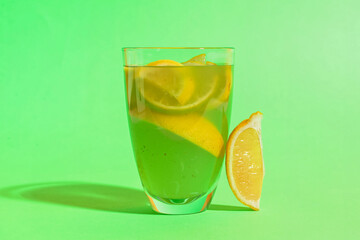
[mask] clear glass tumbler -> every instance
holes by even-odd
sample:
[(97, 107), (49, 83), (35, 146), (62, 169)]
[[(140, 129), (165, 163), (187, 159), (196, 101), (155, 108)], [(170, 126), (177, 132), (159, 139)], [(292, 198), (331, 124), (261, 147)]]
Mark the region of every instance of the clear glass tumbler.
[(200, 212), (206, 210), (209, 205), (215, 190), (223, 162), (228, 133), (228, 126), (230, 118), (233, 80), (233, 48), (143, 48), (123, 48), (129, 126), (134, 154), (142, 184), (154, 210), (161, 213), (170, 214), (186, 214)]

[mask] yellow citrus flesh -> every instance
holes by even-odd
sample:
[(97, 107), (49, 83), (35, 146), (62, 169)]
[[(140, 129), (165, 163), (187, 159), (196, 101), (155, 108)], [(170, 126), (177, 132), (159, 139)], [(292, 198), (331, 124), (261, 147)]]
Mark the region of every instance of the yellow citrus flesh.
[(250, 116), (250, 118), (243, 121), (234, 129), (229, 138), (226, 150), (226, 168), (228, 181), (233, 192), (239, 201), (244, 204), (255, 210), (259, 210), (259, 207), (264, 171), (262, 152), (261, 131), (261, 125), (262, 113), (256, 112)]
[(183, 65), (188, 66), (193, 66), (206, 65), (206, 54), (201, 54), (199, 55), (198, 55), (185, 62), (182, 63)]
[[(141, 67), (139, 74), (137, 85), (141, 93), (150, 105), (155, 109), (162, 111), (166, 111), (183, 112), (197, 107), (206, 102), (212, 95), (216, 87), (217, 78), (206, 79), (206, 81), (201, 81), (195, 73), (197, 70), (191, 68), (192, 64), (188, 68), (182, 67), (185, 65), (172, 60), (159, 60), (148, 64), (146, 67)], [(195, 56), (193, 61), (198, 61)]]
[[(181, 68), (177, 69), (161, 68), (168, 66), (175, 66), (179, 67), (183, 66), (182, 64), (172, 60), (159, 60), (146, 65), (151, 68), (144, 67), (140, 69), (139, 78), (144, 82), (138, 83), (144, 85), (140, 89), (144, 97), (151, 103), (160, 107), (166, 107), (167, 104), (177, 105), (183, 105), (190, 99), (193, 94), (195, 86), (192, 80), (193, 79), (189, 79)], [(159, 102), (159, 96), (163, 96), (165, 95), (168, 97), (160, 99), (164, 102), (163, 103)]]
[(218, 157), (223, 154), (224, 142), (223, 137), (214, 125), (210, 121), (205, 118), (194, 113), (191, 113), (179, 115), (169, 115), (153, 111), (147, 109), (141, 113), (134, 111), (129, 112), (131, 115), (140, 119), (145, 120), (170, 131), (182, 137), (204, 149), (216, 157)]
[(230, 66), (229, 65), (225, 73), (225, 77), (226, 81), (225, 82), (225, 86), (224, 90), (221, 95), (220, 94), (219, 100), (225, 102), (223, 101), (227, 101), (230, 95), (231, 90), (232, 86), (232, 71)]
[(172, 60), (168, 60), (167, 59), (163, 60), (159, 60), (152, 62), (146, 65), (149, 66), (182, 66), (184, 65), (180, 63)]
[(201, 54), (199, 55), (198, 55), (185, 62), (181, 63), (184, 65), (187, 66), (191, 66), (208, 65), (218, 65), (214, 63), (209, 61), (206, 61), (206, 54)]
[(217, 89), (218, 89), (214, 95), (214, 97), (209, 103), (207, 107), (210, 109), (211, 109), (215, 108), (224, 103), (228, 101), (231, 92), (232, 86), (232, 81), (233, 83), (232, 76), (232, 71), (231, 66), (226, 66), (226, 69), (225, 74), (220, 78), (224, 78), (225, 81), (218, 81), (218, 84)]
[(177, 101), (178, 101), (180, 105), (184, 105), (189, 101), (193, 94), (195, 89), (195, 85), (194, 81), (190, 78), (185, 77), (183, 80), (184, 80), (183, 88), (181, 94), (180, 93), (177, 97)]
[(206, 61), (206, 65), (218, 65), (214, 63), (209, 61)]

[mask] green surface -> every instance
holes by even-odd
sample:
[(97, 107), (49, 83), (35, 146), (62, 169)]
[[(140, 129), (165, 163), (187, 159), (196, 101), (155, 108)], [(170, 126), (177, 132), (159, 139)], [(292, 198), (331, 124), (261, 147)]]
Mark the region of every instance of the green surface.
[[(0, 240), (27, 239), (42, 240), (87, 239), (272, 239), (359, 239), (359, 143), (360, 37), (359, 2), (355, 0), (250, 1), (103, 1), (15, 1), (1, 0), (0, 5), (0, 164)], [(230, 191), (223, 171), (210, 211), (201, 214), (181, 216), (152, 215), (143, 194), (131, 149), (126, 116), (121, 51), (123, 46), (234, 46), (236, 50), (232, 127), (255, 111), (260, 110), (264, 113), (263, 130), (264, 155), (266, 172), (260, 212), (249, 211), (240, 205)]]

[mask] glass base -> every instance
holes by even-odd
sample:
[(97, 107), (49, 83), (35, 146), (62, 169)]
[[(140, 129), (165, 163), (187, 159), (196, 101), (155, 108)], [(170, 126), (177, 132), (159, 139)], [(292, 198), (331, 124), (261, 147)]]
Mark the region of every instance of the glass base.
[(164, 214), (190, 214), (202, 212), (206, 210), (210, 204), (211, 201), (215, 190), (214, 190), (208, 194), (201, 197), (189, 203), (183, 204), (172, 204), (157, 200), (158, 199), (154, 198), (148, 194), (147, 195), (150, 201), (152, 207), (154, 211)]

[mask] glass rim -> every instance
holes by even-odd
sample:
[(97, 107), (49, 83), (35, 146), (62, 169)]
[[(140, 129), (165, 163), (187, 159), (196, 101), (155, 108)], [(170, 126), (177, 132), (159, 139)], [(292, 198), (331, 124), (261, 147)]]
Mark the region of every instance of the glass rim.
[(144, 50), (151, 50), (149, 49), (158, 50), (164, 49), (173, 50), (189, 49), (194, 50), (194, 49), (201, 50), (207, 49), (214, 50), (233, 50), (236, 48), (232, 47), (123, 47), (122, 50), (137, 50), (135, 49)]

